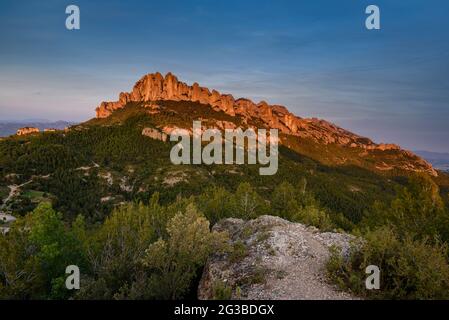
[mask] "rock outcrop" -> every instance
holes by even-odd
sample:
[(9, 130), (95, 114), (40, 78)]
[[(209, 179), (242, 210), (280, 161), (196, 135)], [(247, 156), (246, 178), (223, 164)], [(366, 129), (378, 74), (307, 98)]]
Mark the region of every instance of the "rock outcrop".
[(19, 129), (18, 129), (16, 134), (19, 136), (31, 134), (35, 133), (39, 133), (39, 128), (33, 127), (24, 127)]
[(156, 129), (152, 128), (144, 128), (142, 131), (142, 135), (149, 137), (153, 139), (158, 140), (165, 142), (167, 141), (167, 134)]
[[(170, 73), (163, 76), (160, 72), (143, 76), (134, 86), (131, 92), (120, 92), (118, 101), (110, 102), (102, 102), (96, 109), (97, 118), (106, 118), (115, 110), (123, 108), (128, 102), (148, 102), (144, 106), (149, 109), (149, 115), (159, 112), (159, 107), (155, 102), (160, 100), (187, 101), (197, 102), (208, 105), (217, 111), (221, 111), (231, 116), (237, 116), (242, 119), (242, 123), (258, 122), (269, 128), (276, 128), (282, 133), (302, 138), (308, 138), (325, 145), (336, 144), (350, 148), (356, 148), (366, 151), (378, 151), (382, 152), (394, 150), (408, 157), (407, 151), (401, 150), (398, 146), (390, 144), (377, 144), (367, 138), (359, 136), (324, 120), (314, 118), (308, 119), (299, 117), (290, 112), (284, 106), (276, 105), (270, 105), (264, 101), (257, 103), (245, 98), (235, 99), (231, 94), (221, 94), (220, 92), (203, 87), (196, 83), (191, 86), (179, 81), (177, 77)], [(429, 163), (413, 155), (421, 161), (413, 161), (409, 169), (413, 171), (424, 172), (437, 176), (436, 172)], [(384, 170), (391, 170), (396, 167), (392, 167)]]
[(227, 231), (230, 236), (230, 243), (234, 250), (226, 254), (216, 254), (211, 257), (205, 266), (198, 290), (198, 299), (215, 299), (219, 292), (228, 292), (228, 298), (237, 299), (266, 299), (270, 300), (307, 299), (356, 299), (352, 295), (340, 291), (327, 281), (325, 265), (330, 255), (329, 250), (332, 246), (338, 247), (341, 254), (348, 257), (350, 249), (350, 241), (356, 238), (350, 235), (328, 232), (321, 232), (316, 228), (289, 222), (278, 217), (268, 216), (262, 216), (254, 220), (246, 221), (231, 218), (221, 221), (212, 228), (217, 231)]

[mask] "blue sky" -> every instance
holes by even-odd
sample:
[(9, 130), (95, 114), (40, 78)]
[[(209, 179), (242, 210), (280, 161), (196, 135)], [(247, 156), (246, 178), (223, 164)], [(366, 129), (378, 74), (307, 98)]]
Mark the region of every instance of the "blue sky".
[[(171, 71), (188, 84), (196, 81), (203, 85), (235, 96), (267, 101), (273, 104), (283, 104), (299, 116), (323, 118), (376, 141), (397, 143), (406, 148), (449, 152), (449, 2), (445, 0), (371, 1), (342, 0), (286, 1), (214, 0), (118, 1), (17, 1), (1, 0), (0, 5), (0, 120), (16, 120), (34, 118), (80, 121), (94, 117), (94, 108), (103, 100), (116, 100), (120, 91), (128, 91), (143, 74), (158, 71), (164, 73)], [(377, 4), (381, 10), (381, 31), (369, 31), (364, 28), (365, 9), (368, 4)], [(76, 31), (65, 30), (65, 7), (70, 4), (79, 5), (81, 13), (81, 29)]]

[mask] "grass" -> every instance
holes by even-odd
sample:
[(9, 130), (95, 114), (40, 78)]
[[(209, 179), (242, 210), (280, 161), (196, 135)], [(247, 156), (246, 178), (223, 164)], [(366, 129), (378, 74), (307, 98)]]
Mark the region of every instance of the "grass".
[(245, 245), (242, 241), (236, 241), (238, 242), (234, 243), (233, 248), (230, 254), (230, 256), (229, 258), (232, 263), (235, 263), (240, 261), (244, 259), (248, 254), (247, 249)]
[(248, 239), (254, 232), (253, 228), (249, 226), (245, 226), (241, 232), (241, 237), (244, 239)]
[(232, 287), (229, 286), (225, 283), (221, 281), (217, 281), (217, 282), (213, 284), (213, 289), (212, 287), (213, 293), (213, 299), (216, 300), (230, 300), (232, 297)]
[(266, 231), (259, 233), (257, 236), (257, 241), (260, 242), (266, 241), (270, 236), (270, 233), (267, 231)]
[(46, 193), (44, 192), (33, 190), (27, 190), (22, 193), (23, 196), (28, 198), (33, 202), (35, 203), (44, 201), (48, 200), (48, 197), (46, 197)]
[(43, 197), (45, 193), (40, 191), (30, 190), (28, 190), (24, 192), (23, 195), (32, 199), (33, 198), (38, 198)]
[(249, 285), (262, 284), (266, 282), (266, 277), (268, 273), (269, 272), (261, 267), (255, 267), (249, 275), (241, 279), (240, 278), (239, 285), (242, 286)]

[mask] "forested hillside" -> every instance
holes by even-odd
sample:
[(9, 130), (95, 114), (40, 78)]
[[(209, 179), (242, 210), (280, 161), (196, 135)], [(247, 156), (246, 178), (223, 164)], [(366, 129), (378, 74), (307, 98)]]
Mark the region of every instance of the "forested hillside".
[[(102, 221), (114, 206), (124, 201), (142, 200), (147, 201), (155, 191), (160, 192), (162, 202), (171, 201), (178, 196), (198, 195), (206, 186), (220, 186), (232, 191), (242, 182), (251, 183), (262, 195), (267, 195), (284, 180), (294, 185), (304, 183), (306, 189), (314, 194), (319, 202), (330, 211), (347, 218), (352, 222), (359, 222), (364, 212), (375, 200), (389, 201), (394, 194), (396, 187), (407, 182), (404, 177), (377, 173), (356, 165), (327, 165), (281, 145), (278, 172), (272, 176), (259, 176), (258, 165), (207, 165), (181, 166), (171, 165), (169, 153), (173, 143), (154, 140), (141, 134), (143, 128), (169, 126), (187, 128), (198, 116), (208, 120), (203, 122), (213, 124), (217, 121), (235, 121), (231, 117), (198, 104), (171, 102), (165, 112), (150, 116), (137, 105), (131, 105), (106, 119), (96, 119), (72, 128), (67, 132), (44, 133), (39, 135), (9, 138), (0, 142), (1, 162), (1, 188), (7, 192), (8, 185), (30, 182), (22, 188), (21, 193), (7, 205), (14, 213), (24, 214), (38, 203), (34, 196), (39, 195), (52, 201), (53, 205), (70, 220), (81, 212), (91, 221)], [(314, 157), (324, 157), (316, 152), (337, 156), (345, 151), (332, 146), (323, 146), (308, 152)], [(302, 148), (313, 145), (306, 139)]]

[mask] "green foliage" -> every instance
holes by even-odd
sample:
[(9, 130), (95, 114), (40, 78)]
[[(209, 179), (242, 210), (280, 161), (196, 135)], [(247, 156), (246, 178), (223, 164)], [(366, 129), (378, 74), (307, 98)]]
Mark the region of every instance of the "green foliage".
[(42, 287), (46, 286), (42, 274), (41, 266), (38, 259), (35, 255), (36, 251), (28, 238), (28, 233), (22, 231), (25, 224), (25, 220), (18, 219), (10, 230), (7, 236), (0, 236), (0, 299), (30, 299), (42, 296)]
[(238, 187), (236, 191), (234, 196), (234, 200), (236, 207), (235, 217), (246, 219), (251, 219), (263, 214), (268, 213), (268, 206), (265, 202), (259, 195), (252, 187), (249, 183), (241, 183)]
[[(383, 227), (365, 234), (365, 243), (354, 248), (350, 260), (344, 260), (339, 253), (334, 253), (328, 264), (328, 268), (331, 278), (343, 288), (348, 288), (357, 294), (371, 298), (384, 299), (449, 299), (449, 265), (446, 258), (448, 246), (439, 244), (432, 244), (425, 240), (414, 240), (410, 237), (400, 240), (393, 230), (387, 227)], [(365, 268), (369, 265), (377, 265), (381, 271), (381, 277), (380, 290), (365, 290), (365, 283), (366, 275)]]
[(76, 297), (83, 299), (97, 298), (106, 299), (170, 299), (179, 298), (188, 293), (198, 272), (210, 253), (221, 250), (226, 237), (220, 233), (210, 232), (209, 223), (205, 217), (198, 212), (191, 200), (180, 199), (171, 205), (161, 206), (158, 202), (158, 195), (154, 194), (149, 205), (135, 204), (124, 206), (116, 210), (91, 237), (90, 262), (91, 269), (87, 275), (80, 291)]
[(54, 211), (48, 202), (40, 205), (30, 214), (24, 218), (20, 218), (13, 224), (9, 233), (5, 237), (0, 236), (0, 280), (0, 298), (12, 298), (16, 299), (33, 298), (42, 298), (47, 297), (48, 292), (52, 290), (53, 285), (58, 278), (64, 275), (66, 266), (73, 264), (81, 267), (85, 266), (85, 254), (81, 240), (62, 222), (62, 215)]
[(289, 183), (284, 181), (284, 182), (277, 186), (273, 192), (271, 205), (273, 213), (274, 214), (290, 220), (293, 220), (296, 214), (300, 209), (300, 205), (297, 200), (298, 198), (298, 191)]
[(333, 224), (329, 216), (318, 204), (310, 193), (306, 191), (307, 180), (303, 179), (300, 185), (296, 189), (289, 182), (284, 182), (275, 188), (272, 197), (272, 209), (273, 213), (283, 218), (296, 222), (300, 222), (308, 225), (312, 225), (320, 228), (324, 230), (331, 229)]
[(45, 282), (50, 283), (55, 278), (64, 274), (66, 266), (73, 264), (80, 266), (84, 266), (84, 260), (82, 244), (71, 231), (67, 229), (62, 221), (62, 215), (54, 211), (49, 203), (43, 203), (36, 208), (30, 216), (29, 226), (30, 230), (28, 239), (33, 247), (34, 245), (36, 252), (36, 256), (43, 271), (46, 277)]
[(294, 221), (302, 222), (307, 225), (315, 226), (324, 231), (331, 230), (334, 225), (329, 216), (327, 212), (320, 208), (316, 206), (308, 206), (299, 210), (296, 215)]
[(213, 224), (217, 222), (222, 219), (232, 217), (236, 217), (237, 206), (235, 202), (234, 196), (228, 191), (222, 187), (208, 187), (203, 193), (198, 196), (197, 203), (200, 210), (208, 219)]
[(212, 287), (213, 297), (214, 300), (230, 300), (232, 297), (232, 287), (229, 286), (225, 283), (220, 281), (215, 283), (214, 283)]
[(208, 256), (213, 252), (223, 250), (226, 238), (226, 234), (209, 231), (209, 223), (196, 209), (193, 205), (189, 205), (186, 209), (186, 213), (178, 213), (171, 219), (167, 226), (168, 239), (160, 239), (149, 246), (143, 259), (143, 263), (150, 273), (150, 289), (156, 298), (169, 299), (176, 299), (181, 297), (188, 289), (192, 280), (201, 266), (205, 263)]
[[(376, 203), (371, 212), (367, 212), (362, 224), (363, 243), (354, 247), (353, 252), (349, 260), (345, 260), (335, 253), (330, 260), (328, 267), (331, 278), (343, 287), (348, 288), (359, 294), (372, 298), (393, 299), (449, 299), (449, 269), (447, 243), (448, 214), (443, 205), (436, 186), (432, 181), (424, 177), (412, 178), (408, 187), (399, 191), (397, 197), (387, 206)], [(377, 265), (381, 271), (381, 290), (365, 291), (365, 268), (369, 265)]]
[(428, 238), (432, 240), (441, 240), (448, 241), (449, 221), (449, 213), (445, 207), (438, 193), (438, 188), (431, 180), (423, 178), (416, 178), (411, 180), (409, 187), (400, 189), (397, 197), (392, 201), (390, 205), (385, 205), (378, 202), (373, 206), (373, 209), (366, 214), (362, 224), (365, 228), (375, 228), (387, 225), (391, 227), (401, 239), (408, 237), (419, 239)]
[[(170, 216), (165, 208), (161, 207), (158, 203), (158, 194), (152, 197), (151, 205), (147, 206), (140, 204), (128, 204), (120, 207), (113, 212), (98, 229), (89, 236), (89, 267), (88, 274), (92, 277), (88, 277), (78, 295), (79, 298), (94, 298), (100, 296), (101, 298), (112, 299), (114, 295), (121, 290), (124, 285), (132, 282), (147, 247), (157, 239), (158, 235), (165, 226), (167, 220)], [(104, 292), (99, 293), (101, 287), (104, 287)]]
[(242, 260), (249, 254), (245, 245), (242, 241), (238, 241), (234, 243), (232, 249), (229, 254), (229, 258), (230, 262), (234, 263)]

